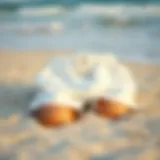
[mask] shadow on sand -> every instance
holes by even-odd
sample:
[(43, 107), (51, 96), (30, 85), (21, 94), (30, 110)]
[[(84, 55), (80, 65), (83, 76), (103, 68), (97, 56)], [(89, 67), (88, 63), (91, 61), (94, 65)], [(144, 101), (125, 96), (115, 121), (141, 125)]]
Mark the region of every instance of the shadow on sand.
[(30, 102), (34, 96), (36, 92), (36, 88), (32, 87), (32, 86), (13, 84), (2, 84), (4, 85), (0, 85), (0, 111), (1, 109), (0, 116), (1, 118), (5, 118), (14, 114), (21, 114), (25, 115), (26, 111), (27, 112), (29, 105)]

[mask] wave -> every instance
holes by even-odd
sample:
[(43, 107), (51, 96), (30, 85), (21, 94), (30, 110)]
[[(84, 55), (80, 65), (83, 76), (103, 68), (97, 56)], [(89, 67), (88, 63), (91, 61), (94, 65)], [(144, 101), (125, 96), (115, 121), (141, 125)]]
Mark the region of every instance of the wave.
[(21, 16), (47, 16), (54, 15), (58, 15), (65, 12), (65, 8), (64, 8), (60, 6), (47, 6), (45, 7), (28, 8), (20, 8), (19, 11), (18, 11)]
[(59, 21), (55, 22), (45, 23), (38, 24), (30, 23), (32, 24), (25, 23), (27, 24), (9, 24), (7, 23), (0, 26), (0, 31), (1, 33), (5, 32), (9, 32), (9, 31), (18, 33), (23, 35), (34, 34), (34, 33), (43, 34), (57, 33), (61, 32), (65, 29), (65, 25), (61, 22), (57, 22)]
[[(98, 25), (104, 27), (109, 25), (116, 26), (121, 26), (121, 27), (125, 26), (150, 25), (151, 23), (160, 24), (160, 6), (152, 5), (142, 5), (144, 6), (136, 5), (95, 5), (87, 4), (74, 7), (69, 9), (61, 6), (50, 6), (31, 8), (22, 8), (18, 10), (14, 16), (18, 16), (15, 18), (9, 18), (9, 21), (1, 21), (1, 17), (3, 19), (7, 17), (0, 16), (0, 32), (8, 30), (18, 30), (24, 33), (45, 32), (43, 33), (49, 32), (60, 31), (67, 27), (71, 29), (75, 28), (80, 30), (84, 26), (89, 26), (90, 28), (94, 28)], [(58, 15), (63, 15), (60, 17), (54, 18)], [(13, 16), (13, 14), (9, 15)], [(49, 17), (47, 20), (47, 16)]]
[(92, 15), (102, 15), (115, 17), (126, 16), (138, 16), (136, 17), (143, 16), (160, 16), (160, 5), (152, 5), (154, 4), (146, 5), (135, 5), (119, 4), (111, 5), (107, 4), (103, 5), (85, 4), (80, 4), (82, 5), (73, 6), (69, 8), (61, 5), (53, 5), (37, 7), (24, 7), (17, 9), (17, 12), (22, 16), (44, 16), (57, 15), (65, 13), (69, 13), (69, 16), (76, 15), (87, 15), (85, 16)]
[(81, 5), (77, 10), (78, 13), (89, 14), (99, 15), (114, 16), (126, 16), (124, 15), (133, 16), (139, 16), (156, 15), (160, 15), (160, 6), (154, 5), (127, 5), (124, 4), (120, 5)]

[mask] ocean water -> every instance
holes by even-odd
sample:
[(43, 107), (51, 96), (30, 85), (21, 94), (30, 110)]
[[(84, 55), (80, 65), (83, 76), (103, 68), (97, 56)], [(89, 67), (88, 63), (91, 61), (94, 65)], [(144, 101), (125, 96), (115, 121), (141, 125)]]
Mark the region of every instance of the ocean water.
[(153, 63), (160, 62), (160, 6), (159, 1), (141, 1), (141, 3), (132, 3), (136, 1), (112, 1), (62, 1), (44, 1), (29, 1), (22, 0), (16, 1), (4, 1), (0, 0), (0, 49), (11, 50), (38, 51), (67, 50), (74, 51), (78, 54), (90, 52), (104, 54), (111, 52), (121, 58), (134, 61), (155, 62)]

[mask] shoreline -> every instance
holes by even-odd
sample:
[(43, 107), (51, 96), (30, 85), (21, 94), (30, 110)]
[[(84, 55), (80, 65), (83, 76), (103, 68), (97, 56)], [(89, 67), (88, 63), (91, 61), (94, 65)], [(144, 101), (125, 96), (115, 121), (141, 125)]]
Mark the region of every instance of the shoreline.
[(128, 63), (141, 65), (152, 65), (150, 66), (156, 65), (160, 65), (160, 61), (158, 56), (153, 58), (154, 57), (148, 56), (148, 57), (143, 55), (139, 55), (138, 57), (131, 54), (125, 55), (121, 54), (119, 55), (113, 52), (107, 51), (100, 52), (96, 51), (97, 52), (91, 51), (77, 51), (77, 52), (73, 50), (27, 50), (29, 51), (23, 50), (10, 50), (0, 49), (0, 56), (4, 54), (7, 54), (6, 56), (10, 56), (8, 57), (12, 56), (8, 54), (14, 54), (22, 57), (26, 55), (31, 56), (33, 55), (34, 57), (38, 55), (38, 56), (42, 56), (47, 58), (47, 57), (60, 55), (64, 56), (73, 55), (85, 55), (93, 53), (93, 56), (95, 53), (95, 55), (99, 53), (100, 55), (104, 56), (110, 54), (118, 58), (123, 63)]
[[(23, 53), (15, 52), (6, 52), (0, 53), (0, 83), (16, 83), (25, 84), (30, 83), (31, 85), (33, 79), (37, 72), (41, 70), (52, 58), (59, 56), (64, 56), (68, 57), (69, 55), (73, 55), (73, 52), (65, 52), (61, 51), (59, 52), (46, 52), (48, 53), (40, 52), (27, 52)], [(150, 72), (160, 73), (160, 64), (156, 64), (140, 63), (136, 62), (122, 61), (120, 60), (123, 64), (127, 66), (133, 73), (134, 77), (141, 79), (150, 74), (152, 73)], [(23, 71), (23, 76), (19, 76)]]

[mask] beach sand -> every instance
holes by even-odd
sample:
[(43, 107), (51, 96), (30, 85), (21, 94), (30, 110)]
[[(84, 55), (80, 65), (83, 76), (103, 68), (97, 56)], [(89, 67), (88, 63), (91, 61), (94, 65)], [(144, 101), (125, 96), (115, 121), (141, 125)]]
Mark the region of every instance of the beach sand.
[(130, 160), (160, 160), (160, 93), (160, 65), (134, 63), (124, 62), (133, 72), (133, 74), (138, 85), (137, 101), (138, 107), (141, 109), (136, 114), (118, 121), (111, 121), (102, 119), (92, 114), (88, 114), (82, 121), (67, 127), (55, 129), (46, 129), (40, 126), (27, 116), (27, 112), (29, 108), (29, 103), (32, 99), (35, 92), (33, 81), (35, 75), (47, 62), (52, 57), (60, 53), (38, 53), (30, 53), (26, 54), (18, 53), (8, 53), (0, 52), (0, 160), (50, 160), (52, 159), (57, 160), (63, 160), (67, 159), (72, 160)]

